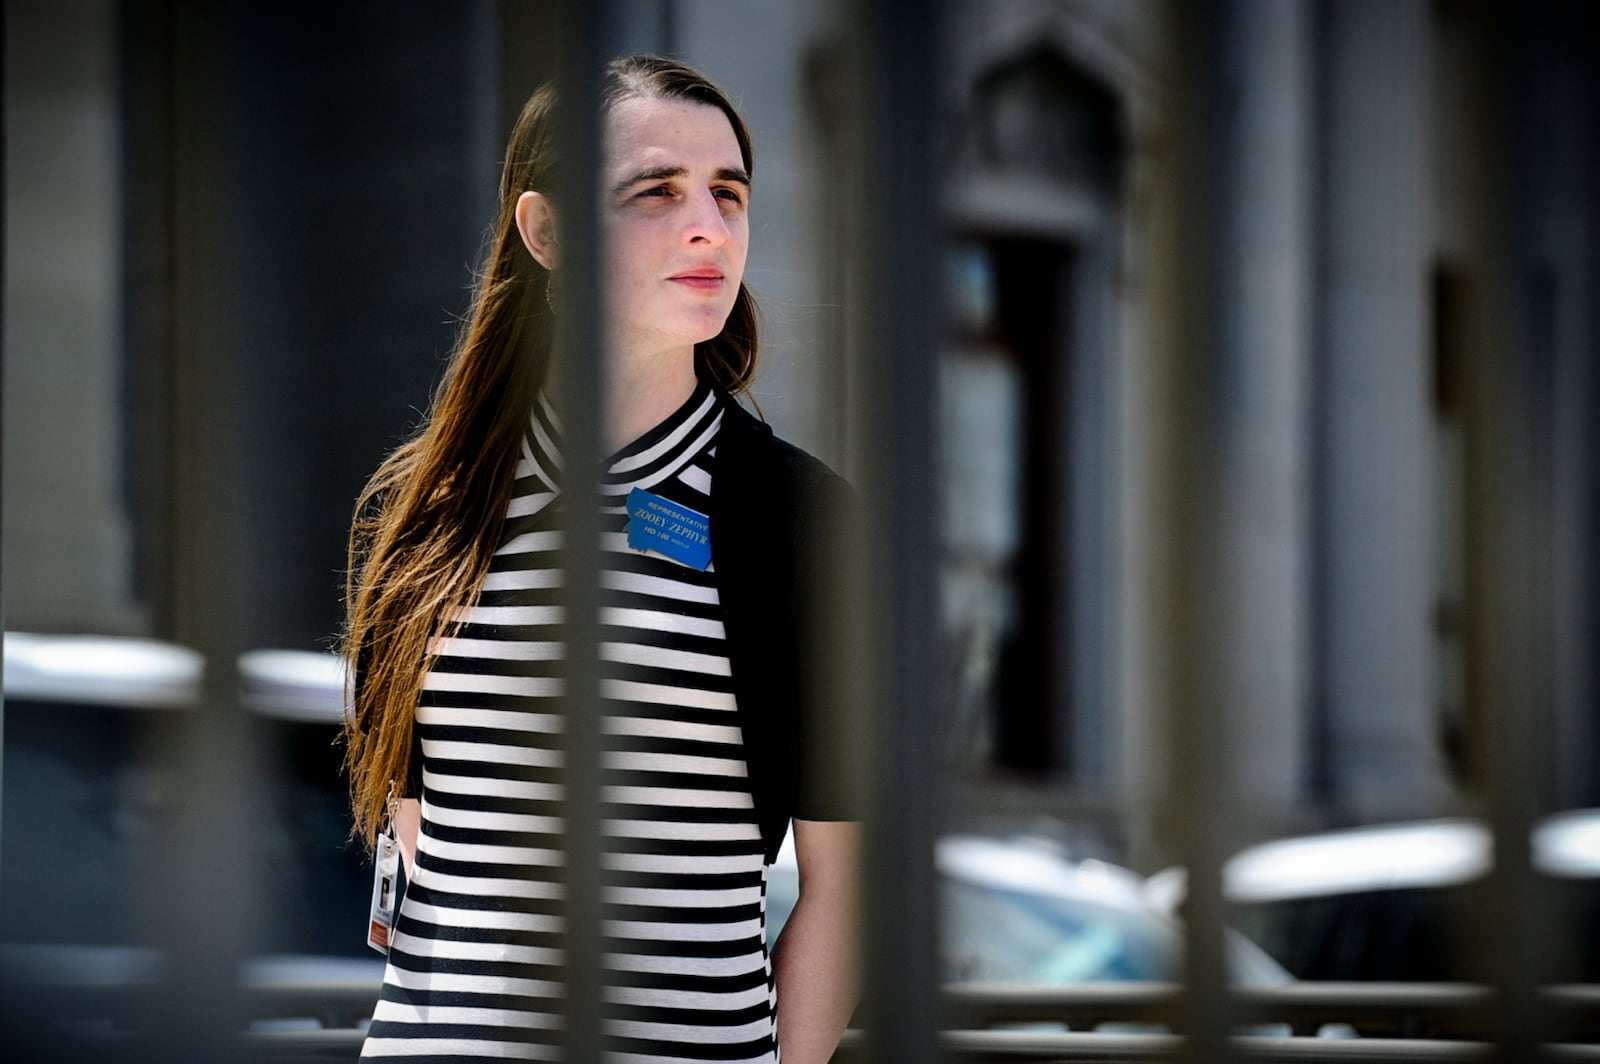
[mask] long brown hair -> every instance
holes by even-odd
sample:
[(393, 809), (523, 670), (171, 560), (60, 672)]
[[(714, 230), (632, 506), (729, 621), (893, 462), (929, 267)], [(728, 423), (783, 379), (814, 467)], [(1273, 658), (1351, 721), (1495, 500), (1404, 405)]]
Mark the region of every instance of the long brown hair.
[[(524, 248), (515, 222), (516, 201), (525, 190), (550, 194), (555, 159), (553, 136), (554, 88), (547, 83), (526, 101), (508, 143), (499, 189), (499, 207), (468, 317), (421, 428), (382, 463), (359, 496), (350, 540), (343, 650), (354, 678), (344, 732), (355, 835), (370, 843), (383, 824), (388, 797), (405, 797), (421, 680), (433, 657), (431, 645), (475, 599), (497, 543), (512, 484), (519, 438), (550, 362), (553, 329), (545, 294), (551, 276)], [(630, 54), (608, 63), (600, 101), (602, 112), (631, 97), (682, 99), (717, 107), (729, 117), (747, 172), (754, 172), (749, 130), (726, 94), (693, 68), (660, 56)], [(701, 379), (736, 396), (747, 390), (757, 363), (758, 335), (755, 302), (743, 282), (721, 334), (695, 346), (695, 364)]]

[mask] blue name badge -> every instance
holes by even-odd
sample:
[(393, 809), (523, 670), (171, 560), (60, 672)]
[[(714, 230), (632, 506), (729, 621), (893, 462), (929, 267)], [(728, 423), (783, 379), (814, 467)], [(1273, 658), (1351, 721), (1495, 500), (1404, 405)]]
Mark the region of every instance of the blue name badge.
[(705, 515), (635, 486), (626, 498), (629, 517), (627, 526), (628, 544), (631, 549), (652, 551), (681, 564), (703, 571), (711, 564), (711, 550), (709, 534), (709, 518)]

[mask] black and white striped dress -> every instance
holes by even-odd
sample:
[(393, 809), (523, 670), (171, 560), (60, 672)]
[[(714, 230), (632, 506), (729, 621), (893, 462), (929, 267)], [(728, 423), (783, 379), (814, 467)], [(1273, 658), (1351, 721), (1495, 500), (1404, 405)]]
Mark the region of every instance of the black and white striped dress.
[[(723, 399), (704, 385), (667, 421), (611, 459), (604, 472), (601, 646), (605, 749), (605, 1015), (609, 1061), (660, 1064), (682, 1061), (776, 1062), (775, 989), (764, 934), (766, 869), (735, 705), (715, 575), (627, 547), (625, 498), (635, 485), (706, 514)], [(478, 601), (427, 675), (418, 712), (423, 767), (422, 822), (413, 879), (407, 890), (363, 1056), (445, 1060), (558, 1059), (563, 974), (556, 909), (562, 843), (557, 665), (563, 653), (554, 554), (560, 538), (559, 437), (554, 416), (542, 398), (529, 422), (502, 539)]]

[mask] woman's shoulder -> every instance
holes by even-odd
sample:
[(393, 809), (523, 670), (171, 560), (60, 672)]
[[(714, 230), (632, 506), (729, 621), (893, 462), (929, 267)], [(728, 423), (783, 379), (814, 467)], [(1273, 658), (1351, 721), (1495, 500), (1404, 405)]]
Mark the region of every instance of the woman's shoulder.
[(844, 498), (851, 494), (848, 482), (822, 460), (777, 435), (769, 424), (758, 418), (731, 397), (725, 397), (726, 409), (718, 443), (718, 477), (730, 477), (739, 483), (741, 492), (760, 489), (803, 498), (812, 495)]

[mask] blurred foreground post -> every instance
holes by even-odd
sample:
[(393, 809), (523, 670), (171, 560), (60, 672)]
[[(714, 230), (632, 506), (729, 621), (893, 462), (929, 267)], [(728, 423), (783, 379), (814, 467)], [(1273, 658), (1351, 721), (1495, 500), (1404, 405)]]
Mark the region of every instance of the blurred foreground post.
[(599, 498), (602, 345), (601, 239), (597, 174), (602, 172), (602, 117), (598, 111), (604, 64), (610, 57), (611, 3), (607, 0), (567, 0), (559, 6), (557, 153), (563, 164), (557, 172), (556, 201), (564, 206), (560, 216), (563, 284), (561, 312), (556, 318), (557, 406), (562, 419), (564, 458), (562, 549), (564, 638), (562, 771), (565, 855), (562, 902), (565, 990), (564, 1039), (566, 1061), (600, 1060), (604, 1040), (603, 905), (604, 840), (601, 766), (602, 744), (599, 650), (600, 503)]
[(850, 359), (860, 373), (862, 462), (859, 486), (865, 510), (864, 548), (845, 562), (864, 578), (854, 582), (852, 614), (867, 627), (846, 668), (864, 676), (867, 809), (863, 942), (868, 1059), (878, 1064), (925, 1064), (936, 1059), (938, 924), (934, 893), (933, 844), (940, 811), (940, 776), (944, 729), (935, 637), (934, 569), (937, 551), (933, 432), (934, 386), (940, 315), (936, 199), (939, 183), (933, 150), (941, 5), (903, 1), (848, 6), (844, 22), (853, 51), (849, 58), (851, 212), (844, 250), (852, 273)]
[(173, 6), (173, 216), (174, 230), (171, 513), (174, 639), (200, 653), (205, 663), (201, 703), (186, 737), (176, 837), (143, 885), (163, 942), (173, 949), (169, 984), (154, 999), (152, 1060), (224, 1060), (238, 1057), (245, 1016), (238, 986), (240, 967), (258, 923), (255, 888), (260, 847), (256, 794), (236, 676), (241, 636), (241, 531), (238, 370), (231, 323), (237, 320), (234, 257), (248, 253), (250, 223), (232, 211), (229, 159), (246, 157), (233, 142), (226, 57), (231, 53), (228, 13), (214, 4), (180, 3)]
[(1166, 465), (1160, 488), (1165, 516), (1157, 571), (1159, 694), (1168, 715), (1171, 741), (1162, 833), (1187, 869), (1185, 996), (1175, 1020), (1187, 1039), (1187, 1059), (1208, 1063), (1227, 1059), (1230, 1027), (1221, 871), (1226, 854), (1245, 840), (1250, 809), (1282, 807), (1300, 795), (1299, 766), (1291, 755), (1264, 778), (1242, 779), (1238, 768), (1251, 744), (1288, 753), (1301, 745), (1291, 722), (1304, 718), (1307, 580), (1300, 548), (1306, 529), (1304, 402), (1310, 355), (1311, 214), (1306, 179), (1309, 167), (1310, 24), (1304, 7), (1249, 0), (1172, 4), (1164, 115), (1170, 126), (1171, 165), (1163, 177), (1170, 232), (1156, 254), (1166, 272), (1167, 306), (1158, 309), (1160, 394)]
[(1533, 38), (1555, 14), (1551, 5), (1540, 3), (1518, 7), (1484, 0), (1464, 6), (1465, 103), (1474, 117), (1476, 164), (1461, 173), (1469, 227), (1466, 269), (1470, 287), (1460, 327), (1466, 370), (1467, 551), (1466, 698), (1474, 767), (1480, 771), (1478, 792), (1494, 835), (1493, 872), (1473, 921), (1485, 966), (1499, 990), (1496, 1031), (1501, 1061), (1532, 1061), (1546, 1026), (1536, 988), (1546, 973), (1552, 933), (1532, 869), (1531, 834), (1552, 762), (1548, 742), (1553, 696), (1554, 589), (1551, 583), (1551, 470), (1547, 464), (1553, 397), (1549, 389), (1550, 349), (1533, 345), (1537, 273), (1529, 246), (1531, 145), (1538, 132), (1529, 108)]

